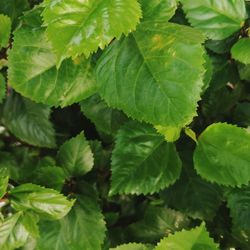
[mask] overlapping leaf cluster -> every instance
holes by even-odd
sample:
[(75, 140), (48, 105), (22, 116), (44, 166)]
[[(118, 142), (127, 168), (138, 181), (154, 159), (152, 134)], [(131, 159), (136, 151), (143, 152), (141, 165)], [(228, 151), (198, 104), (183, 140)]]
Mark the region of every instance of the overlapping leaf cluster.
[(250, 1), (241, 0), (45, 0), (13, 0), (0, 2), (0, 249), (45, 250), (97, 250), (101, 249), (132, 250), (250, 249), (250, 244), (250, 133)]

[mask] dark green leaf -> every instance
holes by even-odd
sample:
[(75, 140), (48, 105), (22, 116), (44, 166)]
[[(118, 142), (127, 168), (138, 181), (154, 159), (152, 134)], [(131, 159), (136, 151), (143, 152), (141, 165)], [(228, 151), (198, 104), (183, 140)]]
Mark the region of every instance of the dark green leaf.
[(125, 123), (128, 119), (123, 113), (115, 109), (110, 108), (98, 95), (93, 95), (93, 96), (85, 100), (80, 103), (81, 109), (85, 116), (91, 120), (95, 125), (98, 130), (108, 135), (114, 135), (121, 126), (121, 125)]
[(121, 128), (117, 135), (115, 148), (112, 155), (112, 162), (111, 166), (112, 176), (111, 189), (110, 194), (112, 195), (117, 193), (126, 194), (145, 194), (157, 192), (162, 189), (174, 183), (179, 178), (181, 167), (181, 162), (175, 148), (174, 144), (168, 143), (164, 140), (164, 137), (157, 133), (155, 129), (149, 125), (136, 122), (131, 122)]
[(50, 114), (50, 108), (41, 104), (38, 104), (31, 101), (16, 94), (12, 94), (12, 95), (8, 97), (4, 107), (4, 115), (3, 119), (6, 126), (17, 138), (29, 144), (41, 147), (46, 147), (51, 148), (55, 147), (55, 133), (52, 125), (49, 120)]
[(2, 74), (0, 74), (0, 104), (1, 104), (6, 95), (6, 85), (4, 77), (3, 78)]
[(145, 212), (144, 218), (136, 223), (132, 224), (128, 227), (129, 234), (133, 241), (137, 242), (154, 243), (158, 242), (162, 238), (166, 236), (171, 233), (174, 233), (175, 231), (179, 231), (188, 226), (190, 221), (186, 216), (179, 212), (167, 208), (150, 206)]
[(58, 222), (44, 222), (42, 225), (41, 236), (38, 242), (38, 249), (41, 250), (53, 249), (54, 250), (60, 250), (64, 249), (71, 250), (81, 249), (96, 250), (101, 250), (101, 246), (104, 240), (105, 234), (105, 223), (103, 219), (103, 216), (97, 203), (96, 196), (95, 192), (90, 187), (85, 184), (83, 189), (86, 191), (77, 196), (77, 200), (74, 206), (68, 215)]
[(192, 156), (192, 152), (187, 151), (185, 155), (182, 154), (183, 166), (183, 170), (180, 179), (172, 186), (166, 189), (162, 194), (168, 205), (174, 208), (183, 212), (193, 218), (198, 219), (211, 220), (217, 212), (218, 208), (222, 201), (222, 194), (221, 190), (218, 186), (205, 181), (198, 176), (194, 171), (193, 166), (192, 159), (190, 160)]

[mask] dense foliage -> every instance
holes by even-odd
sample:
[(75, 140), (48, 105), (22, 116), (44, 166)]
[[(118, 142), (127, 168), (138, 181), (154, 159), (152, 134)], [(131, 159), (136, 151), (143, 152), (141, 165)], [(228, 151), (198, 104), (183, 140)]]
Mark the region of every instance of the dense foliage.
[(18, 0), (0, 0), (0, 250), (20, 249), (25, 250), (161, 250), (250, 249), (250, 52), (250, 1), (243, 0)]

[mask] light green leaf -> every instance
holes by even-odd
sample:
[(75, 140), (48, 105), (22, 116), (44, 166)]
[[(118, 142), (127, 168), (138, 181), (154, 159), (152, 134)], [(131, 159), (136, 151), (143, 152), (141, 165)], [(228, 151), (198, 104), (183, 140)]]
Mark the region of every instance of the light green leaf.
[(169, 237), (162, 239), (160, 243), (155, 247), (155, 250), (192, 250), (196, 249), (209, 250), (219, 250), (218, 245), (214, 243), (214, 241), (209, 237), (209, 233), (206, 230), (204, 222), (203, 224), (202, 222), (201, 226), (195, 228), (189, 231), (187, 231), (183, 230), (182, 232), (178, 232), (173, 235), (170, 235)]
[(142, 6), (143, 17), (142, 22), (148, 21), (151, 22), (165, 22), (165, 23), (174, 15), (177, 8), (177, 1), (175, 0), (149, 0), (151, 1), (145, 0), (140, 0), (141, 8)]
[(177, 127), (181, 127), (191, 122), (196, 113), (197, 102), (200, 98), (202, 83), (202, 79), (204, 71), (203, 66), (204, 61), (202, 48), (203, 36), (197, 31), (189, 27), (169, 23), (164, 24), (160, 23), (152, 25), (148, 22), (139, 26), (136, 32), (128, 36), (112, 43), (105, 51), (98, 62), (96, 72), (100, 95), (111, 107), (120, 109), (130, 116), (136, 119), (145, 121), (157, 125)]
[(247, 16), (246, 11), (245, 4), (245, 0), (219, 0), (221, 1), (213, 0), (180, 0), (183, 4), (184, 11), (186, 12), (188, 20), (194, 27), (204, 32), (210, 39), (219, 40), (225, 39), (237, 31), (242, 27)]
[(242, 38), (233, 46), (231, 50), (232, 56), (233, 58), (242, 63), (246, 64), (250, 64), (250, 38)]
[(189, 127), (185, 127), (184, 132), (185, 130), (185, 134), (195, 142), (197, 143), (197, 137), (195, 132)]
[(33, 184), (23, 184), (17, 187), (16, 187), (9, 192), (9, 197), (12, 205), (14, 209), (23, 211), (30, 210), (38, 214), (43, 218), (48, 219), (60, 219), (66, 215), (70, 210), (74, 203), (74, 201), (69, 201), (66, 197), (55, 190), (46, 188)]
[(1, 104), (6, 95), (6, 85), (5, 80), (2, 74), (0, 74), (0, 104)]
[(8, 171), (6, 168), (0, 168), (0, 199), (5, 195), (8, 185), (9, 180)]
[(81, 109), (84, 115), (94, 123), (98, 131), (99, 131), (108, 135), (115, 135), (117, 131), (128, 119), (123, 113), (115, 109), (110, 108), (98, 95), (94, 95), (89, 98), (85, 100), (80, 103)]
[(112, 156), (111, 172), (112, 171), (110, 196), (118, 193), (123, 194), (151, 194), (160, 190), (174, 183), (179, 177), (181, 169), (181, 162), (175, 148), (174, 144), (166, 142), (163, 136), (157, 133), (155, 129), (149, 125), (136, 122), (130, 122), (119, 130), (116, 139), (116, 144)]
[(0, 249), (3, 250), (13, 250), (18, 248), (24, 245), (28, 238), (29, 234), (22, 222), (22, 216), (23, 218), (22, 212), (19, 212), (5, 219), (4, 221), (0, 223)]
[(22, 218), (22, 223), (25, 228), (29, 233), (32, 237), (37, 238), (39, 237), (39, 228), (37, 223), (39, 222), (39, 216), (36, 214), (32, 212), (26, 212)]
[(203, 82), (204, 82), (202, 90), (203, 94), (209, 86), (210, 83), (212, 79), (213, 73), (213, 66), (212, 61), (208, 54), (204, 54), (205, 62), (204, 66), (206, 70), (206, 73), (205, 71)]
[(203, 219), (209, 221), (213, 219), (222, 201), (222, 191), (219, 186), (215, 185), (203, 180), (198, 176), (193, 168), (192, 156), (192, 152), (188, 151), (183, 154), (182, 152), (182, 160), (183, 164), (181, 177), (174, 185), (168, 188), (161, 193), (162, 198), (164, 199), (167, 205), (176, 209), (186, 214), (192, 218), (197, 219)]
[(79, 58), (73, 62), (72, 60), (67, 60), (62, 63), (60, 69), (56, 70), (56, 57), (52, 51), (51, 45), (47, 40), (44, 30), (40, 28), (35, 28), (28, 26), (24, 26), (16, 31), (14, 34), (14, 41), (12, 49), (9, 52), (9, 65), (8, 76), (10, 84), (16, 91), (29, 98), (37, 102), (41, 102), (53, 106), (67, 106), (84, 99), (93, 94), (96, 90), (95, 81), (92, 75), (92, 68), (90, 60)]
[(14, 93), (8, 97), (4, 107), (3, 114), (3, 121), (7, 129), (12, 133), (19, 139), (29, 144), (41, 147), (45, 147), (52, 148), (56, 146), (55, 139), (55, 132), (52, 124), (49, 120), (50, 114), (50, 108), (42, 104), (38, 104), (31, 101), (25, 98), (23, 98), (17, 94)]
[(230, 210), (230, 214), (232, 218), (233, 222), (233, 231), (236, 232), (241, 232), (241, 235), (243, 235), (245, 239), (245, 242), (249, 242), (250, 238), (250, 188), (248, 187), (249, 188), (238, 189), (232, 190), (234, 191), (229, 192), (227, 199), (227, 203)]
[(124, 244), (114, 248), (109, 249), (111, 250), (149, 250), (149, 249), (146, 245), (138, 243), (127, 243), (129, 244)]
[(38, 249), (41, 250), (49, 250), (47, 249), (60, 250), (64, 249), (71, 250), (81, 249), (96, 250), (101, 250), (101, 246), (104, 240), (105, 236), (105, 223), (103, 219), (103, 216), (100, 210), (95, 192), (87, 184), (83, 188), (84, 192), (77, 196), (77, 201), (72, 209), (68, 215), (61, 220), (57, 222), (43, 222), (41, 229), (41, 236), (38, 242)]
[(81, 176), (85, 174), (91, 170), (93, 168), (94, 162), (93, 154), (90, 147), (88, 142), (85, 137), (83, 133), (80, 133), (79, 135), (65, 142), (60, 148), (57, 157), (59, 165), (63, 167), (68, 176)]
[(45, 0), (45, 9), (43, 13), (44, 22), (47, 27), (47, 34), (49, 39), (52, 43), (54, 49), (58, 55), (59, 63), (65, 58), (70, 57), (74, 58), (84, 53), (88, 57), (90, 53), (95, 52), (99, 47), (102, 49), (111, 42), (113, 38), (119, 39), (122, 33), (127, 34), (133, 30), (134, 30), (139, 21), (141, 14), (140, 6), (137, 0), (92, 0), (88, 1), (62, 0)]
[(149, 206), (145, 212), (144, 218), (141, 220), (132, 224), (128, 228), (128, 232), (131, 239), (136, 242), (153, 243), (158, 242), (162, 238), (166, 236), (171, 233), (173, 233), (187, 227), (189, 225), (190, 221), (187, 216), (186, 216), (181, 213), (168, 208)]
[(155, 128), (157, 131), (157, 132), (161, 134), (165, 137), (166, 141), (171, 142), (173, 142), (179, 139), (181, 131), (181, 128), (176, 127), (172, 127), (166, 126), (166, 127), (159, 125), (157, 126), (155, 126)]
[(205, 179), (209, 181), (228, 186), (240, 186), (244, 184), (248, 184), (250, 180), (250, 157), (249, 153), (250, 147), (250, 134), (244, 129), (231, 125), (223, 123), (216, 123), (211, 125), (200, 135), (194, 155), (194, 166), (198, 173)]
[(11, 21), (9, 17), (5, 15), (1, 14), (0, 15), (0, 49), (4, 47), (4, 48), (8, 46), (9, 39), (11, 31)]

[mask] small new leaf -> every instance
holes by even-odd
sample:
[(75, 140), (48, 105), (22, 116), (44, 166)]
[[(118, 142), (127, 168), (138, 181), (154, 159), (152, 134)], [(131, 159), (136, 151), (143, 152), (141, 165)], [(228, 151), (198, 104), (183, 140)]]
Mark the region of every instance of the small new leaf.
[(59, 165), (63, 167), (68, 176), (81, 176), (85, 174), (91, 170), (94, 164), (94, 161), (93, 154), (90, 147), (88, 142), (85, 137), (83, 133), (80, 133), (79, 135), (65, 142), (60, 148), (57, 156), (58, 162)]

